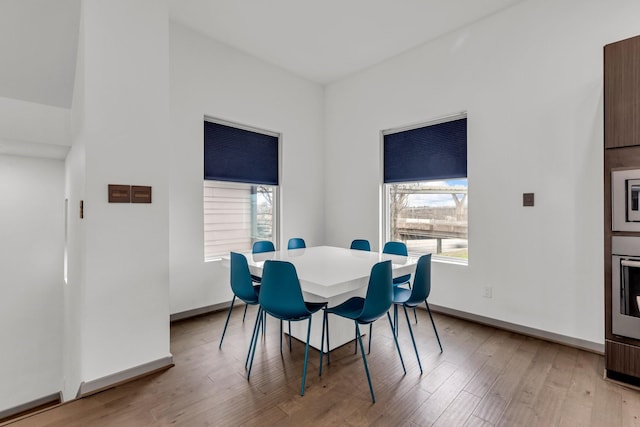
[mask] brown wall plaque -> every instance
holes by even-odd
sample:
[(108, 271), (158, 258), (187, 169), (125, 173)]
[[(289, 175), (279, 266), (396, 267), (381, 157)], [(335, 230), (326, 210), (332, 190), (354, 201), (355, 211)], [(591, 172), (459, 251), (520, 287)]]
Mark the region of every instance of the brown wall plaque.
[(131, 186), (131, 203), (152, 203), (152, 187), (148, 186)]
[(131, 199), (131, 195), (130, 186), (126, 185), (118, 185), (108, 184), (108, 203), (130, 203)]

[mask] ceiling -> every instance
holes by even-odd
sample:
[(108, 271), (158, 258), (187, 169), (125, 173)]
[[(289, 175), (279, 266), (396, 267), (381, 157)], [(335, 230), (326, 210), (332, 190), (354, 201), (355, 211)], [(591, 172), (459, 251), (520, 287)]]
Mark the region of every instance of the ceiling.
[(327, 84), (380, 62), (519, 2), (523, 0), (258, 0), (169, 0), (171, 19), (194, 29), (212, 38), (320, 84)]
[[(168, 0), (171, 19), (210, 37), (319, 84), (326, 84), (361, 70), (512, 5), (523, 0), (267, 0)], [(1, 0), (0, 5), (0, 96), (43, 104), (69, 108), (72, 100), (81, 0)]]
[(69, 108), (72, 100), (80, 13), (80, 0), (0, 0), (0, 97), (12, 98), (36, 103)]

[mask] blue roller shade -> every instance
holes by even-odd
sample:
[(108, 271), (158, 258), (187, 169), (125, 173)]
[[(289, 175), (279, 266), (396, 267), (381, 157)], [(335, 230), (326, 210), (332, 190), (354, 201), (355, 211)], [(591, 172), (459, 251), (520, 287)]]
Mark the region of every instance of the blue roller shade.
[(450, 121), (385, 135), (383, 140), (384, 148), (384, 183), (460, 178), (467, 176), (467, 118), (462, 118)]
[(272, 185), (278, 185), (278, 137), (251, 131), (217, 123), (204, 121), (204, 180), (212, 180)]

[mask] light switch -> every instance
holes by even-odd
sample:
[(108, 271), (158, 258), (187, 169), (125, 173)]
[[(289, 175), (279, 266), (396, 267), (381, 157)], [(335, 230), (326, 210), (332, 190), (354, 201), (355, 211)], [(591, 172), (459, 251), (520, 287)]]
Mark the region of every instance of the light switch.
[(131, 203), (152, 203), (152, 187), (148, 186), (137, 186), (133, 185), (135, 186), (131, 186)]
[(130, 203), (131, 199), (130, 193), (131, 193), (129, 185), (118, 185), (108, 184), (108, 203)]

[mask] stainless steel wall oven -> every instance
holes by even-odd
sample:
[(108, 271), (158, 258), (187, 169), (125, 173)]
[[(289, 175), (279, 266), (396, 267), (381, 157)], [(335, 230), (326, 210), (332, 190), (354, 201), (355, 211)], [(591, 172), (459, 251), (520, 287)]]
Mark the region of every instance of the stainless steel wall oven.
[(640, 339), (640, 237), (620, 236), (612, 236), (612, 243), (612, 311), (612, 333), (619, 336)]
[(640, 232), (640, 169), (621, 169), (612, 171), (611, 176), (612, 212), (612, 231), (627, 231)]

